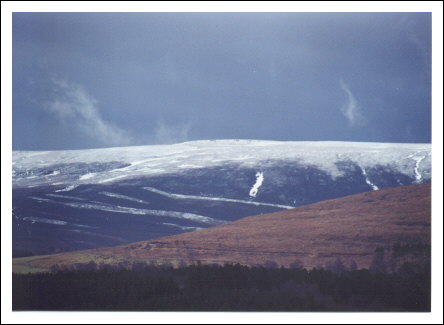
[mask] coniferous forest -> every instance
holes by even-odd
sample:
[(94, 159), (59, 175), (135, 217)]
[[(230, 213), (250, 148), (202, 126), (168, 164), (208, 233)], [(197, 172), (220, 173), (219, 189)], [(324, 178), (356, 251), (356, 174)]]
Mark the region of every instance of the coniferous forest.
[(430, 265), (405, 263), (392, 273), (370, 271), (366, 269), (333, 271), (324, 269), (284, 268), (256, 266), (249, 267), (238, 264), (227, 264), (223, 266), (196, 264), (179, 268), (152, 266), (142, 263), (134, 264), (130, 267), (114, 267), (107, 265), (99, 265), (92, 262), (71, 268), (55, 267), (51, 272), (30, 274), (12, 274), (13, 310), (113, 311), (415, 311), (430, 312), (431, 282)]

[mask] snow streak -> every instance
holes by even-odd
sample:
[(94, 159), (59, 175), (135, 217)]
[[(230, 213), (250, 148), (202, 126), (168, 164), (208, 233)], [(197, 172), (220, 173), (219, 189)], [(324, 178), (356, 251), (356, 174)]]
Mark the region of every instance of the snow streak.
[(135, 202), (145, 204), (150, 204), (150, 203), (143, 200), (127, 196), (115, 193), (109, 192), (100, 192), (98, 193), (109, 197), (117, 198), (121, 199)]
[(26, 221), (30, 221), (33, 223), (37, 222), (42, 223), (52, 224), (57, 225), (67, 225), (68, 223), (69, 222), (59, 220), (42, 218), (32, 217), (25, 217), (22, 219)]
[(414, 168), (416, 183), (420, 183), (422, 179), (422, 176), (420, 172), (419, 171), (419, 166), (422, 160), (425, 159), (425, 156), (415, 157), (417, 156), (415, 156), (411, 158), (414, 160), (415, 160), (415, 168)]
[(85, 199), (77, 197), (65, 195), (55, 194), (46, 194), (46, 196), (54, 197), (59, 198), (66, 199), (77, 200), (84, 201)]
[(94, 227), (93, 227), (81, 224), (75, 224), (60, 220), (55, 219), (51, 219), (35, 217), (24, 217), (23, 220), (26, 221), (31, 221), (33, 224), (37, 222), (38, 223), (43, 223), (56, 225), (65, 226), (65, 225), (78, 227), (85, 228), (96, 228)]
[(192, 220), (193, 221), (207, 224), (211, 224), (215, 225), (224, 223), (224, 221), (219, 220), (209, 217), (199, 215), (191, 213), (174, 211), (157, 210), (153, 210), (133, 208), (128, 207), (105, 205), (94, 204), (84, 203), (64, 203), (64, 205), (76, 208), (85, 209), (91, 209), (104, 211), (118, 213), (122, 213), (138, 215), (153, 215), (158, 216)]
[(70, 185), (63, 189), (57, 190), (54, 192), (61, 192), (70, 191), (77, 187), (76, 185)]
[(162, 223), (163, 225), (175, 227), (185, 231), (193, 231), (202, 229), (204, 228), (198, 227), (182, 226), (176, 224), (170, 223)]
[(52, 200), (44, 198), (36, 197), (32, 196), (28, 197), (34, 200), (36, 200), (42, 202), (52, 202)]

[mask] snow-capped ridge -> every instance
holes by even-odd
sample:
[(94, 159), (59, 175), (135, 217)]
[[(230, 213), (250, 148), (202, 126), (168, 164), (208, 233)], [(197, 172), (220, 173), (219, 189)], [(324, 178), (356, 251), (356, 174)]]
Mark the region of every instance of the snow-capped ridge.
[[(261, 168), (261, 166), (281, 161), (289, 161), (318, 168), (330, 174), (333, 179), (344, 174), (338, 167), (338, 163), (350, 161), (365, 169), (377, 166), (388, 166), (421, 182), (426, 174), (430, 174), (430, 144), (375, 143), (369, 142), (343, 142), (331, 141), (305, 142), (250, 140), (201, 140), (169, 145), (157, 145), (78, 150), (33, 152), (27, 151), (13, 151), (13, 187), (28, 187), (44, 185), (64, 184), (65, 188), (58, 191), (69, 191), (82, 184), (108, 184), (133, 178), (166, 174), (179, 173), (187, 170), (219, 166), (229, 164), (251, 168)], [(32, 171), (51, 170), (51, 166), (61, 165), (73, 166), (81, 163), (83, 170), (91, 170), (77, 175), (68, 168), (69, 172), (59, 168), (48, 177), (40, 177)]]

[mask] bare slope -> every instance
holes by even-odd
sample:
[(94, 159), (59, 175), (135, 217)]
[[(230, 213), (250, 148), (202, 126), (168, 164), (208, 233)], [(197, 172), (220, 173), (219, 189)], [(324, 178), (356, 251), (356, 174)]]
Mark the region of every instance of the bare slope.
[[(272, 261), (285, 266), (297, 261), (308, 267), (324, 266), (339, 259), (347, 265), (354, 261), (359, 268), (368, 268), (375, 256), (375, 250), (382, 246), (388, 256), (387, 249), (396, 244), (430, 244), (431, 228), (431, 192), (430, 184), (419, 184), (375, 191), (322, 202), (274, 213), (248, 217), (226, 224), (193, 232), (125, 245), (50, 256), (32, 259), (28, 264), (33, 267), (48, 267), (52, 264), (68, 264), (93, 259), (97, 262), (113, 263), (124, 260), (169, 261), (175, 264), (182, 262), (188, 263), (198, 261), (205, 263), (214, 263), (237, 262), (250, 265), (261, 264)], [(25, 263), (27, 259), (16, 259), (16, 263)]]

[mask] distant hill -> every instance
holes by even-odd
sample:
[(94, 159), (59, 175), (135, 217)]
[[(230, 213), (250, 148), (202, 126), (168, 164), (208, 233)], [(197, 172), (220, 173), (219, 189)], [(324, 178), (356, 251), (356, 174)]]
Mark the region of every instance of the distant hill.
[(13, 264), (17, 270), (25, 270), (35, 268), (47, 269), (54, 264), (61, 264), (85, 263), (91, 260), (97, 263), (115, 263), (142, 261), (157, 263), (187, 264), (199, 261), (210, 264), (217, 263), (238, 262), (245, 265), (292, 266), (298, 265), (310, 268), (321, 266), (325, 267), (392, 268), (405, 261), (427, 258), (427, 248), (430, 248), (431, 232), (431, 184), (418, 184), (374, 191), (321, 202), (273, 213), (246, 217), (233, 222), (197, 231), (119, 246), (94, 249), (77, 252), (37, 257), (15, 258)]
[(12, 227), (14, 255), (21, 255), (25, 252), (36, 255), (49, 254), (125, 244), (198, 230), (233, 221), (248, 216), (265, 214), (349, 195), (399, 186), (431, 182), (431, 144), (368, 143), (362, 142), (290, 142), (247, 140), (216, 140), (212, 141), (194, 141), (179, 144), (64, 151), (13, 151)]

